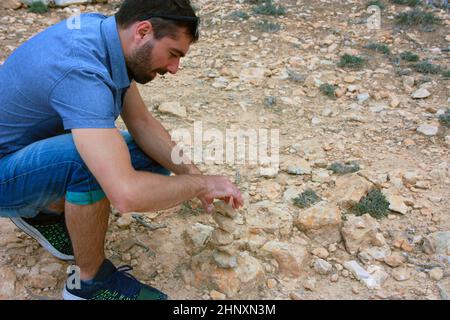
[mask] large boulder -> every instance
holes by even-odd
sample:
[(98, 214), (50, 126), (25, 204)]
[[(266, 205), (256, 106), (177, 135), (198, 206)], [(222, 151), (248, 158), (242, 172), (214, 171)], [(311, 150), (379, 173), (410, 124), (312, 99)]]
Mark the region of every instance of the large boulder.
[(274, 234), (278, 233), (281, 235), (288, 235), (291, 233), (293, 224), (293, 218), (287, 207), (281, 206), (274, 206), (268, 201), (262, 201), (258, 203), (250, 205), (245, 216), (246, 223), (250, 232), (255, 233), (260, 233), (261, 231)]

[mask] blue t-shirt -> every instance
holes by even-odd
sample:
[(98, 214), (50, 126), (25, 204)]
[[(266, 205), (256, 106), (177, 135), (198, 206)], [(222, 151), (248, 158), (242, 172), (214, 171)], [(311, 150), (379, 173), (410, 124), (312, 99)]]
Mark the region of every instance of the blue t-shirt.
[(121, 114), (123, 97), (130, 84), (130, 82), (115, 19), (98, 14), (82, 14), (78, 26), (64, 21), (53, 26), (38, 34), (16, 49), (0, 68), (0, 157), (18, 150), (36, 141), (65, 133), (74, 128), (114, 128), (116, 119)]

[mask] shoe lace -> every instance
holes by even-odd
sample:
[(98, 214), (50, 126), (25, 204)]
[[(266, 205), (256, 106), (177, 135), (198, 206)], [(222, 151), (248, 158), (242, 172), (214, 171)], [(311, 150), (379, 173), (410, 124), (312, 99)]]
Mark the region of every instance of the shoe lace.
[(132, 275), (128, 273), (134, 269), (128, 265), (124, 265), (117, 268), (115, 272), (111, 275), (105, 283), (105, 285), (120, 295), (120, 298), (131, 299), (135, 299), (139, 294), (141, 285), (139, 281)]

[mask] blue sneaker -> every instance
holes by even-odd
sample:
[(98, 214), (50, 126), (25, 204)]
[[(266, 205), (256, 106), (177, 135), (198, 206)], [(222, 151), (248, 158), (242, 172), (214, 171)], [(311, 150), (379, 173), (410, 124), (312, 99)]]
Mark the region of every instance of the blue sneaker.
[(11, 218), (11, 220), (17, 227), (36, 240), (47, 250), (56, 257), (63, 260), (74, 260), (74, 255), (71, 241), (65, 222), (64, 214), (58, 214), (41, 211), (35, 218)]
[(63, 293), (63, 300), (167, 300), (168, 296), (162, 292), (150, 286), (143, 284), (127, 272), (132, 270), (131, 266), (123, 266), (116, 268), (109, 260), (105, 259), (93, 280), (85, 282), (81, 280), (81, 289), (69, 289), (66, 283)]

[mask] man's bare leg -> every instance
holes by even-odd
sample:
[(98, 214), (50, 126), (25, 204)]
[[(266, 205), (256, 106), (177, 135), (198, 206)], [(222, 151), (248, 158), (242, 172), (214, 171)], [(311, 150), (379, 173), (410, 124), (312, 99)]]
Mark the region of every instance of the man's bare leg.
[(81, 272), (81, 280), (89, 280), (95, 277), (98, 270), (105, 258), (104, 247), (105, 237), (108, 226), (110, 211), (110, 204), (107, 198), (102, 200), (91, 205), (75, 205), (68, 202), (65, 203), (65, 215), (66, 223), (72, 243), (76, 263)]

